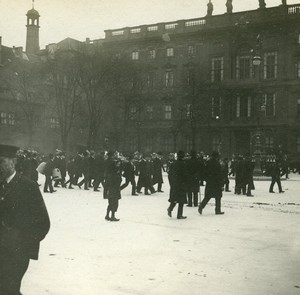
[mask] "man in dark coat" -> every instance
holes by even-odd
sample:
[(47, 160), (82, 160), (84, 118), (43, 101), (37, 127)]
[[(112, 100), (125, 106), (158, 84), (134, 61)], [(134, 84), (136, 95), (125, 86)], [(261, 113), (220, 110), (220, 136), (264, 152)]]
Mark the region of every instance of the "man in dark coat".
[(245, 181), (245, 162), (242, 156), (238, 156), (235, 166), (235, 194), (241, 195), (240, 194), (242, 193), (242, 189), (244, 185)]
[(281, 180), (280, 178), (281, 172), (279, 160), (276, 159), (276, 160), (272, 165), (270, 169), (270, 173), (272, 178), (271, 184), (269, 190), (270, 193), (275, 193), (273, 189), (274, 189), (275, 182), (276, 183), (277, 183), (279, 191), (279, 193), (284, 193), (284, 192), (281, 185)]
[(139, 167), (139, 175), (137, 187), (137, 192), (140, 193), (141, 193), (141, 188), (144, 187), (145, 189), (144, 191), (145, 195), (149, 195), (150, 194), (149, 191), (149, 189), (151, 193), (155, 193), (155, 191), (152, 185), (151, 171), (151, 167), (150, 156), (147, 155), (144, 159), (143, 154), (142, 157), (140, 161), (139, 162), (138, 169)]
[(106, 162), (105, 181), (107, 192), (108, 205), (106, 214), (105, 219), (109, 221), (119, 221), (119, 219), (115, 217), (115, 213), (117, 212), (119, 203), (119, 199), (121, 199), (120, 186), (122, 180), (121, 173), (121, 162), (117, 160), (119, 159), (114, 158), (114, 153), (110, 151), (109, 153), (108, 151), (108, 157)]
[(205, 177), (206, 183), (205, 192), (205, 196), (203, 200), (200, 204), (198, 210), (201, 215), (202, 211), (211, 198), (215, 198), (215, 214), (220, 215), (218, 214), (223, 214), (225, 213), (221, 211), (221, 203), (223, 184), (224, 182), (222, 168), (219, 159), (219, 153), (215, 151), (213, 153), (212, 151), (211, 159), (208, 160), (206, 166)]
[(163, 192), (162, 190), (163, 178), (162, 173), (163, 167), (162, 158), (162, 154), (161, 152), (157, 152), (159, 153), (153, 155), (152, 164), (152, 185), (158, 184), (157, 188), (157, 192)]
[(251, 190), (255, 189), (254, 184), (253, 178), (253, 174), (255, 166), (255, 162), (253, 162), (251, 157), (249, 156), (251, 155), (247, 155), (245, 160), (244, 161), (244, 176), (242, 188), (243, 194), (248, 196), (249, 197), (253, 197)]
[(101, 153), (97, 153), (95, 157), (94, 180), (93, 185), (94, 191), (99, 191), (98, 189), (101, 182), (103, 189), (104, 187), (104, 177), (105, 167), (104, 152), (99, 152)]
[(49, 217), (42, 196), (36, 183), (15, 172), (15, 162), (13, 158), (16, 148), (8, 146), (0, 145), (0, 294), (7, 295), (20, 295), (21, 282), (24, 275), (28, 268), (30, 259), (38, 260), (40, 241), (42, 241), (48, 232), (50, 227)]
[(193, 205), (198, 208), (198, 197), (200, 181), (200, 164), (197, 158), (197, 154), (196, 151), (192, 150), (190, 154), (190, 158), (186, 160), (187, 178), (187, 185), (188, 207), (192, 207)]
[(83, 152), (82, 166), (83, 180), (77, 184), (80, 189), (83, 184), (84, 186), (84, 190), (89, 190), (88, 185), (89, 187), (90, 173), (90, 154), (88, 150), (87, 150)]
[(170, 165), (169, 173), (170, 189), (170, 195), (169, 199), (170, 205), (167, 211), (169, 217), (172, 217), (172, 212), (177, 203), (178, 205), (177, 219), (184, 219), (187, 217), (183, 215), (183, 206), (187, 203), (186, 196), (187, 175), (186, 168), (186, 164), (184, 160), (183, 160), (185, 155), (183, 151), (179, 151), (177, 154), (177, 160)]
[(125, 182), (121, 187), (120, 189), (122, 190), (127, 187), (130, 182), (132, 186), (132, 193), (131, 191), (132, 196), (134, 196), (138, 195), (136, 192), (135, 172), (135, 167), (133, 161), (133, 156), (131, 156), (127, 159), (129, 160), (123, 164), (123, 176), (124, 176), (126, 181)]

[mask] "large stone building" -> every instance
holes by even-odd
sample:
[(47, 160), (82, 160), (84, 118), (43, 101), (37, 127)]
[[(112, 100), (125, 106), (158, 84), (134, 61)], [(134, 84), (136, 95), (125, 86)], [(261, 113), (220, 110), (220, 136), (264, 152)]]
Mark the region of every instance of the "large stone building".
[[(200, 18), (137, 26), (105, 31), (105, 39), (82, 42), (70, 39), (63, 40), (64, 46), (74, 45), (78, 47), (87, 45), (110, 53), (114, 59), (128, 59), (141, 70), (139, 74), (132, 77), (131, 88), (122, 94), (119, 100), (120, 106), (115, 110), (118, 119), (110, 129), (110, 124), (106, 124), (101, 136), (106, 138), (98, 140), (101, 149), (103, 141), (108, 147), (130, 152), (135, 150), (168, 152), (180, 149), (189, 150), (193, 148), (204, 151), (219, 150), (225, 157), (235, 153), (269, 153), (278, 148), (285, 150), (295, 157), (300, 153), (300, 5), (287, 5), (285, 0), (279, 7), (266, 8), (264, 1), (260, 1), (256, 10), (233, 13), (232, 1), (226, 1), (227, 11), (220, 15), (213, 15), (213, 3), (209, 1), (206, 16)], [(34, 54), (42, 57), (45, 52), (38, 49), (39, 13), (28, 11), (27, 30), (27, 57)], [(41, 149), (58, 145), (60, 140), (51, 133), (47, 133), (47, 142), (43, 145), (35, 144)], [(1, 134), (8, 125), (10, 115), (1, 109)], [(83, 140), (86, 130), (78, 127), (69, 144), (74, 147), (78, 140), (76, 132), (81, 131), (79, 138)], [(48, 121), (58, 127), (57, 118), (48, 115)], [(60, 43), (47, 46), (48, 53)]]

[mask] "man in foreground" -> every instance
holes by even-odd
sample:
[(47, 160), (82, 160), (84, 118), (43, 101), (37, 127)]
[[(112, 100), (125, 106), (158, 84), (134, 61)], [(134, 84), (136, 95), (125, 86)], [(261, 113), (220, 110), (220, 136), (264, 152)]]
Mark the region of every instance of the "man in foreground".
[(21, 282), (24, 275), (28, 268), (30, 259), (38, 260), (40, 241), (42, 241), (48, 232), (50, 227), (50, 221), (44, 201), (37, 184), (25, 177), (16, 173), (15, 166), (15, 155), (17, 148), (12, 146), (0, 145), (0, 294), (11, 295), (20, 295)]

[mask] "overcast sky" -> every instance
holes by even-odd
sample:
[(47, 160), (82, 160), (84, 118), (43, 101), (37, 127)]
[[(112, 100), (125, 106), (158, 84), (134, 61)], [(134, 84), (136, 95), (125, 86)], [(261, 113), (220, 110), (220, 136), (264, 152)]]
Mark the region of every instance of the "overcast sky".
[[(131, 26), (183, 19), (202, 17), (206, 15), (207, 4), (208, 0), (98, 0), (35, 0), (35, 9), (38, 10), (41, 16), (40, 21), (40, 45), (42, 50), (46, 44), (59, 42), (65, 38), (70, 37), (83, 41), (87, 37), (93, 39), (104, 38), (104, 29), (113, 29), (122, 27)], [(2, 44), (8, 46), (25, 46), (26, 32), (26, 12), (32, 8), (32, 0), (0, 0), (0, 36), (2, 36)], [(258, 8), (258, 0), (233, 0), (234, 12), (237, 11), (249, 10)], [(212, 0), (214, 7), (214, 14), (223, 14), (226, 10), (225, 4), (227, 0)], [(277, 6), (281, 4), (281, 0), (266, 0), (267, 7)], [(300, 3), (300, 0), (297, 1), (287, 0), (288, 4)]]

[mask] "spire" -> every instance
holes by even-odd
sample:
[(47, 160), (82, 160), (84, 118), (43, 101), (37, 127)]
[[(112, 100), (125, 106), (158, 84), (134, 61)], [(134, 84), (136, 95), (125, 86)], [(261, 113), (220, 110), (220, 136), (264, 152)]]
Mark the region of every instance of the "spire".
[(32, 9), (34, 9), (34, 0), (32, 0)]
[(207, 5), (207, 16), (212, 16), (213, 10), (213, 2), (212, 4), (211, 0), (209, 0), (209, 3)]

